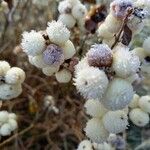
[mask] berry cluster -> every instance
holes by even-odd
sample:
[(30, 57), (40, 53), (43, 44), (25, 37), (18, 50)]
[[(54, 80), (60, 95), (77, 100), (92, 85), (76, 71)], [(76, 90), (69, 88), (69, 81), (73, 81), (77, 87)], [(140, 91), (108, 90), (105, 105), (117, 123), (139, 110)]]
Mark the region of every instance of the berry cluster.
[(8, 113), (7, 111), (0, 111), (0, 136), (9, 136), (11, 133), (12, 132), (18, 128), (18, 125), (16, 120), (17, 120), (16, 114), (12, 113)]
[(12, 69), (8, 62), (4, 61), (0, 61), (0, 99), (3, 100), (8, 100), (18, 97), (22, 92), (22, 83), (24, 82), (25, 78), (25, 72), (21, 69), (17, 67), (12, 67)]
[(97, 100), (91, 100), (93, 99), (89, 100), (85, 103), (86, 113), (92, 117), (87, 123), (86, 127), (85, 128), (86, 135), (94, 142), (98, 143), (102, 143), (106, 141), (109, 136), (110, 133), (112, 133), (116, 134), (122, 132), (127, 128), (128, 124), (128, 116), (127, 118), (128, 109), (126, 108), (122, 110), (111, 111), (107, 109)]
[(64, 0), (60, 2), (58, 8), (58, 12), (59, 10), (60, 15), (58, 19), (60, 21), (69, 28), (73, 28), (76, 24), (76, 22), (81, 29), (84, 27), (84, 18), (87, 12), (87, 10), (85, 6), (79, 1), (81, 0)]
[(140, 72), (143, 77), (143, 84), (145, 89), (149, 92), (150, 92), (149, 86), (150, 84), (149, 79), (150, 81), (150, 44), (149, 46), (150, 41), (150, 37), (148, 37), (148, 38), (144, 40), (143, 47), (138, 47), (133, 50), (133, 53), (139, 57), (141, 62), (141, 70)]
[(23, 35), (22, 43), (21, 43), (23, 51), (28, 55), (29, 61), (32, 64), (38, 68), (42, 69), (42, 71), (45, 75), (50, 76), (54, 74), (55, 74), (57, 80), (61, 83), (65, 83), (70, 81), (72, 76), (71, 72), (68, 68), (70, 64), (65, 65), (65, 61), (69, 59), (69, 64), (72, 57), (73, 57), (76, 52), (75, 48), (72, 42), (69, 40), (70, 34), (69, 30), (64, 26), (62, 22), (58, 21), (51, 21), (53, 22), (49, 22), (46, 31), (41, 32), (37, 32), (32, 30), (31, 32), (24, 32)]
[(87, 114), (93, 118), (88, 121), (85, 129), (86, 134), (93, 142), (100, 143), (105, 142), (111, 132), (116, 134), (122, 132), (127, 128), (128, 122), (128, 116), (127, 118), (128, 111), (127, 107), (132, 99), (134, 94), (133, 88), (131, 83), (133, 83), (135, 79), (129, 80), (130, 77), (136, 74), (139, 70), (140, 66), (140, 62), (137, 56), (132, 53), (125, 45), (119, 44), (112, 50), (105, 44), (94, 44), (91, 48), (87, 53), (85, 58), (84, 58), (76, 65), (75, 76), (75, 85), (78, 91), (88, 100), (85, 105)]
[(91, 142), (90, 140), (85, 140), (81, 141), (79, 145), (78, 146), (77, 150), (110, 150), (121, 149), (125, 149), (126, 144), (124, 139), (120, 136), (118, 136), (114, 134), (110, 134), (107, 140), (108, 141), (100, 144)]
[[(127, 37), (126, 38), (127, 41), (131, 35), (132, 37), (133, 35), (138, 33), (143, 29), (144, 25), (145, 22), (144, 22), (147, 17), (147, 12), (145, 8), (145, 6), (142, 10), (135, 2), (134, 4), (132, 0), (114, 0), (110, 5), (110, 12), (103, 23), (100, 25), (97, 31), (98, 36), (102, 41), (106, 43), (110, 46), (112, 46), (112, 45), (116, 39), (116, 37), (121, 28), (124, 27), (122, 30), (124, 30), (125, 33)], [(129, 35), (128, 34), (130, 33), (131, 34)], [(119, 40), (121, 40), (120, 38)]]
[(146, 126), (149, 122), (150, 120), (149, 116), (150, 110), (150, 97), (149, 95), (143, 96), (140, 97), (139, 95), (135, 94), (130, 104), (129, 105), (130, 110), (129, 115), (130, 120), (137, 126), (142, 127)]

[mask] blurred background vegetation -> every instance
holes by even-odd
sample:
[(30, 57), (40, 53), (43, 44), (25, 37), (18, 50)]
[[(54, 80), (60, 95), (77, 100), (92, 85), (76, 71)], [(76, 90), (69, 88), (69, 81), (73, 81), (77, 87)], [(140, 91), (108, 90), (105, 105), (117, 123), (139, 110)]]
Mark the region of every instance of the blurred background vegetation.
[[(54, 78), (43, 75), (40, 70), (29, 64), (27, 57), (22, 51), (20, 47), (21, 34), (25, 31), (36, 30), (38, 31), (45, 30), (48, 21), (57, 20), (58, 15), (57, 8), (59, 0), (7, 0), (8, 4), (4, 3), (0, 0), (0, 59), (8, 61), (13, 66), (17, 66), (25, 70), (27, 76), (24, 84), (23, 85), (23, 94), (14, 100), (4, 102), (0, 110), (7, 110), (16, 113), (18, 116), (19, 129), (9, 137), (2, 137), (0, 143), (0, 149), (11, 150), (13, 149), (18, 150), (72, 150), (76, 149), (79, 142), (85, 138), (83, 130), (87, 117), (84, 113), (84, 100), (80, 97), (72, 83), (67, 84), (58, 84)], [(150, 150), (150, 126), (143, 128), (138, 128), (131, 124), (126, 133), (123, 133), (123, 137), (126, 139), (127, 145), (126, 149), (134, 149), (138, 146), (137, 150), (143, 149), (144, 150)], [(78, 51), (87, 51), (90, 45), (97, 41), (96, 36), (87, 34), (83, 36), (77, 28), (71, 30), (71, 37)], [(141, 46), (143, 41), (150, 33), (150, 22), (148, 22), (143, 32), (135, 37), (132, 43), (132, 47)], [(44, 104), (44, 97), (50, 94), (54, 99), (56, 107), (59, 109), (59, 113), (45, 109)], [(87, 6), (95, 4), (95, 0), (82, 0)], [(110, 0), (99, 0), (107, 5), (110, 3)]]

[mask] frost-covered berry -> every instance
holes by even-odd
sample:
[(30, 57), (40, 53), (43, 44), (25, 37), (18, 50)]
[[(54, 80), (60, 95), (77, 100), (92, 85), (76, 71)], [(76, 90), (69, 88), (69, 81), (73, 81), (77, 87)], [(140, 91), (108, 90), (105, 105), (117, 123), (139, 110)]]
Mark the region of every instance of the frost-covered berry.
[(132, 108), (137, 108), (138, 106), (139, 101), (140, 97), (139, 95), (135, 94), (134, 94), (133, 98), (129, 104), (129, 107)]
[(108, 111), (98, 100), (90, 99), (88, 100), (87, 100), (84, 106), (86, 109), (86, 113), (92, 117), (96, 117), (100, 118)]
[(49, 45), (49, 47), (48, 45), (46, 49), (43, 53), (43, 60), (45, 64), (52, 66), (59, 66), (64, 62), (64, 58), (63, 51), (61, 48), (56, 45), (52, 44)]
[(115, 0), (110, 4), (110, 8), (111, 12), (115, 17), (123, 19), (127, 14), (127, 12), (128, 8), (132, 8), (132, 4), (133, 6), (132, 1), (133, 0)]
[(77, 19), (78, 19), (82, 18), (86, 15), (87, 11), (86, 7), (82, 4), (78, 4), (74, 6), (72, 10), (72, 15)]
[(70, 2), (68, 0), (64, 0), (64, 1), (59, 2), (58, 9), (59, 13), (62, 14), (66, 14), (71, 13), (72, 6)]
[(25, 32), (21, 35), (23, 36), (21, 44), (23, 51), (29, 55), (35, 56), (36, 55), (41, 54), (45, 47), (45, 41), (42, 35), (38, 32), (32, 30), (31, 32)]
[(77, 73), (81, 71), (84, 69), (89, 67), (88, 61), (86, 56), (85, 58), (84, 56), (84, 59), (83, 57), (75, 67), (75, 74), (79, 74)]
[(70, 14), (60, 14), (59, 19), (58, 17), (58, 21), (60, 21), (65, 25), (66, 25), (67, 28), (73, 28), (75, 26), (76, 22), (75, 18)]
[(21, 84), (12, 85), (8, 84), (4, 84), (0, 85), (0, 99), (3, 100), (10, 100), (10, 99), (18, 97), (22, 92), (22, 89)]
[(83, 140), (83, 142), (82, 140), (78, 146), (77, 150), (93, 150), (93, 148), (92, 143), (88, 140)]
[(5, 136), (9, 136), (11, 133), (11, 129), (12, 131), (11, 126), (9, 123), (6, 123), (2, 125), (0, 129), (0, 135)]
[(70, 71), (66, 69), (63, 69), (61, 70), (55, 74), (56, 78), (59, 83), (67, 83), (71, 80), (72, 76), (71, 72)]
[(70, 35), (70, 31), (64, 26), (66, 25), (63, 25), (63, 23), (59, 21), (55, 22), (57, 21), (53, 21), (48, 23), (48, 27), (47, 27), (46, 31), (51, 42), (55, 43), (59, 45), (62, 45), (69, 40)]
[(55, 67), (46, 67), (42, 69), (42, 71), (46, 76), (50, 76), (59, 71), (59, 66)]
[(5, 76), (8, 70), (11, 68), (8, 62), (4, 61), (0, 61), (0, 76)]
[(136, 73), (140, 67), (140, 62), (138, 57), (131, 52), (125, 47), (119, 47), (115, 53), (113, 57), (113, 68), (116, 73), (116, 75), (120, 77), (125, 78), (129, 77), (131, 75)]
[(139, 100), (139, 107), (145, 112), (150, 113), (150, 96), (148, 95), (146, 96), (142, 96)]
[(105, 142), (109, 136), (109, 133), (105, 128), (101, 120), (97, 118), (92, 118), (92, 119), (88, 121), (85, 128), (86, 136), (90, 138), (93, 142), (100, 143)]
[(86, 98), (89, 99), (95, 99), (99, 98), (98, 99), (102, 98), (107, 88), (108, 84), (108, 79), (105, 73), (103, 72), (105, 71), (100, 70), (97, 68), (92, 67), (88, 67), (86, 68), (85, 68), (77, 73), (75, 78), (74, 81), (75, 83), (74, 84), (79, 92)]
[(76, 52), (74, 45), (69, 39), (61, 48), (63, 49), (63, 52), (65, 59), (69, 59), (73, 57), (73, 56)]
[(0, 124), (7, 122), (9, 118), (9, 115), (7, 111), (0, 111)]
[(135, 108), (134, 110), (133, 108), (129, 114), (129, 117), (132, 122), (136, 125), (140, 127), (143, 127), (149, 123), (149, 117), (148, 113), (147, 113), (143, 111), (139, 108)]
[(17, 67), (12, 67), (6, 74), (5, 79), (6, 83), (11, 84), (20, 84), (24, 82), (25, 78), (25, 72), (21, 69)]
[(108, 109), (113, 110), (117, 110), (125, 108), (130, 102), (132, 100), (134, 93), (133, 88), (130, 83), (125, 80), (124, 80), (120, 78), (115, 78), (109, 85), (109, 86), (106, 93), (105, 97), (102, 101), (102, 104)]
[(88, 62), (90, 66), (99, 67), (110, 67), (112, 63), (113, 59), (112, 52), (110, 48), (105, 44), (97, 44), (93, 45), (87, 54)]
[(143, 47), (145, 51), (149, 56), (150, 54), (150, 37), (149, 37), (144, 41), (143, 46)]
[(47, 63), (46, 65), (43, 59), (43, 55), (41, 54), (39, 55), (33, 56), (29, 56), (29, 62), (38, 68), (41, 68), (48, 67)]
[(110, 133), (114, 133), (116, 134), (122, 132), (127, 128), (128, 122), (128, 118), (126, 113), (122, 110), (117, 110), (119, 111), (110, 111), (105, 114), (103, 118), (103, 121), (105, 129), (109, 131)]

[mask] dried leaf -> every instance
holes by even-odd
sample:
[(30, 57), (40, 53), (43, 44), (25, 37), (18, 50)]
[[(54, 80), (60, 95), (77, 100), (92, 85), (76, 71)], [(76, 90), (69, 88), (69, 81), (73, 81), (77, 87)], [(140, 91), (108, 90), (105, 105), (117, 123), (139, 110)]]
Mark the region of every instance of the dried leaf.
[(123, 30), (122, 42), (121, 40), (122, 44), (123, 44), (127, 46), (128, 46), (132, 39), (132, 32), (126, 24)]

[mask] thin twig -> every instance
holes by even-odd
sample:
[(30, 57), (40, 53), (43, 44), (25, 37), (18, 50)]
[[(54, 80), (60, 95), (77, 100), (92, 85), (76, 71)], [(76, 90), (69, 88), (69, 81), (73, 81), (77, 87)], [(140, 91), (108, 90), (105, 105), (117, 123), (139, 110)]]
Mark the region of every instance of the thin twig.
[(115, 41), (112, 46), (111, 49), (113, 49), (116, 45), (120, 39), (120, 37), (122, 33), (122, 32), (124, 29), (124, 28), (126, 25), (128, 21), (128, 17), (132, 14), (133, 10), (134, 9), (129, 9), (127, 14), (123, 21), (122, 25), (118, 34), (118, 35), (115, 36)]
[(17, 133), (6, 140), (0, 144), (0, 149), (2, 147), (13, 140), (19, 136), (23, 135), (24, 134), (33, 128), (34, 128), (34, 124), (31, 124), (30, 126), (23, 130), (18, 133)]
[(43, 118), (44, 114), (47, 112), (48, 108), (46, 108), (39, 116), (39, 112), (38, 111), (33, 122), (32, 124), (31, 122), (31, 125), (18, 133), (17, 133), (6, 140), (0, 144), (0, 148), (7, 144), (16, 138), (24, 134), (35, 127), (36, 123), (42, 118)]

